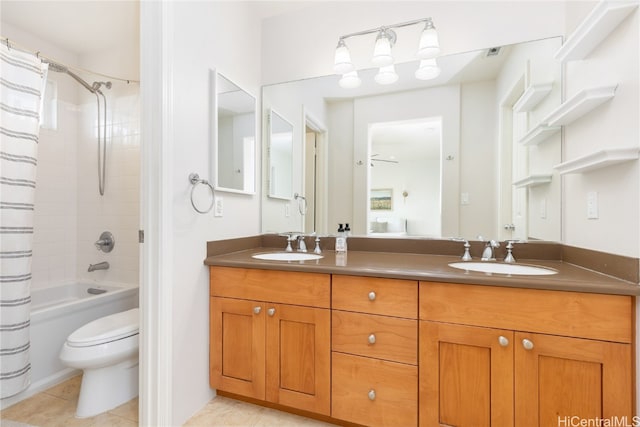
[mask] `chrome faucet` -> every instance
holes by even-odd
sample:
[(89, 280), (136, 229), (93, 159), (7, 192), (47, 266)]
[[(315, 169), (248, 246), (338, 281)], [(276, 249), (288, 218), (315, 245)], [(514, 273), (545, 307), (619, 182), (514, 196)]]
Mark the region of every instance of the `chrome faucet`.
[(500, 245), (499, 243), (494, 240), (490, 240), (485, 243), (485, 247), (482, 253), (481, 260), (482, 261), (496, 261), (494, 249), (499, 247)]
[(88, 270), (88, 272), (92, 272), (96, 270), (105, 270), (109, 269), (110, 266), (108, 262), (99, 262), (101, 263), (94, 264), (90, 264)]
[(303, 235), (299, 235), (298, 238), (298, 252), (307, 252), (307, 249), (305, 241), (305, 236)]

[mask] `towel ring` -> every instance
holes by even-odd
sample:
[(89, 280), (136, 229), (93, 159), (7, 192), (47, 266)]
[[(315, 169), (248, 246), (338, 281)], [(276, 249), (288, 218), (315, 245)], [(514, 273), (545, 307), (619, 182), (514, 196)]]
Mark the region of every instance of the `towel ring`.
[[(215, 191), (213, 186), (205, 179), (200, 179), (199, 174), (195, 173), (191, 173), (189, 176), (189, 180), (192, 185), (192, 188), (190, 194), (190, 199), (192, 206), (197, 213), (204, 214), (210, 212), (214, 204)], [(211, 202), (209, 206), (206, 210), (201, 210), (197, 208), (194, 202), (193, 195), (195, 189), (198, 184), (204, 184), (208, 186), (211, 192)]]

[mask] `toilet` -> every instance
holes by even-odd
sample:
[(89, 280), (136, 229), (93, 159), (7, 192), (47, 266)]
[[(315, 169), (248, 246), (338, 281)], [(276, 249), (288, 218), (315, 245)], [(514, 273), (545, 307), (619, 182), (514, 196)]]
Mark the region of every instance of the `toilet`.
[(139, 308), (129, 310), (100, 318), (79, 328), (69, 335), (60, 353), (60, 360), (68, 367), (84, 370), (76, 413), (77, 418), (91, 417), (114, 408), (130, 400), (138, 395)]

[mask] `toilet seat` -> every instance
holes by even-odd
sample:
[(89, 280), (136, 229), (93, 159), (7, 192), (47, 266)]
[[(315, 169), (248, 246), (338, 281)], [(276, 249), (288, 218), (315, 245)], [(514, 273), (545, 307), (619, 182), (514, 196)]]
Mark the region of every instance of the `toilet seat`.
[(93, 321), (81, 327), (72, 333), (67, 339), (67, 345), (71, 347), (88, 347), (100, 345), (136, 335), (139, 333), (139, 309), (135, 308), (130, 310), (103, 317)]

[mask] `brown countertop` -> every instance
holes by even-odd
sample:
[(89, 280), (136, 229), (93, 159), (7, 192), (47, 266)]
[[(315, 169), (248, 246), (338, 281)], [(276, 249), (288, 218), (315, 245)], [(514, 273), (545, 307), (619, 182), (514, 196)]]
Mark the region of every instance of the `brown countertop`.
[(625, 295), (640, 295), (640, 285), (626, 281), (565, 262), (553, 260), (518, 260), (517, 264), (542, 266), (557, 270), (558, 274), (541, 276), (521, 275), (512, 275), (466, 271), (450, 267), (449, 263), (460, 261), (460, 256), (405, 253), (350, 251), (344, 257), (332, 251), (323, 251), (323, 259), (308, 261), (270, 261), (254, 259), (251, 255), (264, 252), (279, 252), (273, 247), (259, 247), (228, 253), (209, 256), (204, 261), (205, 265), (263, 269), (379, 277), (438, 282), (471, 284), (553, 290)]

